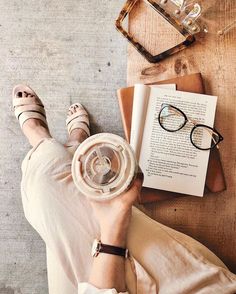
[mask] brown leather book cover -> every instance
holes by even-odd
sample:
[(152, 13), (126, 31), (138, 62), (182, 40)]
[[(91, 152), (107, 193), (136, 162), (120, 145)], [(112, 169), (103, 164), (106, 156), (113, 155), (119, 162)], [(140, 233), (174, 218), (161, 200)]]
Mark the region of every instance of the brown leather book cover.
[[(222, 191), (226, 189), (226, 185), (222, 166), (219, 152), (217, 148), (216, 148), (211, 151), (209, 159), (206, 181), (205, 189), (205, 193), (210, 192), (218, 192)], [(122, 121), (126, 139), (129, 143), (130, 139), (131, 123), (132, 115), (133, 101), (134, 87), (129, 87), (125, 88), (122, 88), (117, 91), (118, 98), (120, 110), (121, 111)], [(202, 77), (200, 73), (195, 73), (197, 74), (188, 75), (167, 80), (163, 81), (158, 81), (151, 84), (176, 84), (177, 90), (182, 91), (204, 94), (205, 93), (203, 81)], [(147, 188), (143, 188), (139, 200), (141, 204), (169, 199), (175, 197), (186, 196), (188, 195), (166, 191)]]

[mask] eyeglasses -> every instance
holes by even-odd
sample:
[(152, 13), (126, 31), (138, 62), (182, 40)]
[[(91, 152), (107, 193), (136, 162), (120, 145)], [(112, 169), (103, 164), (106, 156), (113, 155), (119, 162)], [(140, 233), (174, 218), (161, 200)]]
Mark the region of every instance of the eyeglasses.
[(190, 136), (190, 140), (194, 147), (201, 150), (209, 150), (215, 147), (219, 148), (218, 145), (223, 139), (223, 138), (218, 131), (211, 127), (203, 124), (199, 124), (194, 120), (187, 117), (184, 112), (176, 107), (169, 104), (163, 103), (160, 111), (158, 116), (158, 120), (161, 127), (165, 130), (169, 132), (175, 132), (181, 130), (186, 124), (188, 121), (194, 125), (191, 131)]

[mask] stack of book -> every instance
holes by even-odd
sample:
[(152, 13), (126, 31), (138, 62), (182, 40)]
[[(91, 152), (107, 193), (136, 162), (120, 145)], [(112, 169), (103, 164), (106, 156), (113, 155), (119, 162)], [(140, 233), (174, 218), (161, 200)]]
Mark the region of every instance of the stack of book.
[[(218, 192), (222, 191), (226, 188), (224, 176), (219, 153), (217, 147), (211, 150), (200, 150), (193, 146), (190, 139), (190, 134), (193, 127), (192, 122), (187, 122), (185, 126), (179, 131), (171, 132), (166, 131), (160, 124), (160, 119), (159, 115), (164, 105), (170, 105), (179, 108), (189, 119), (213, 128), (217, 101), (217, 96), (204, 95), (204, 89), (202, 75), (200, 73), (160, 82), (150, 85), (137, 84), (133, 87), (123, 88), (118, 90), (118, 97), (125, 135), (133, 148), (140, 166), (144, 174), (144, 178), (143, 189), (139, 199), (139, 203), (144, 203), (169, 199), (174, 197), (185, 196), (189, 195), (202, 197), (206, 192)], [(210, 137), (200, 140), (210, 140), (207, 144), (211, 141)]]

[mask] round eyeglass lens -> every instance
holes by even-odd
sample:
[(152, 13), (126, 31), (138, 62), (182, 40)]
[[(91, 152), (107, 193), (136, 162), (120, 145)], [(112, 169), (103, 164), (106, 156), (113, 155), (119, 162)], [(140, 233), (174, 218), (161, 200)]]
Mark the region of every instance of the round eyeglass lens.
[(204, 150), (210, 149), (215, 147), (218, 143), (220, 139), (219, 140), (219, 135), (216, 133), (210, 128), (202, 126), (198, 126), (192, 131), (191, 135), (191, 139), (193, 144), (198, 148)]
[(182, 128), (185, 123), (185, 118), (183, 114), (175, 108), (169, 105), (165, 106), (164, 106), (160, 113), (160, 123), (164, 129), (168, 130), (169, 131), (176, 131)]

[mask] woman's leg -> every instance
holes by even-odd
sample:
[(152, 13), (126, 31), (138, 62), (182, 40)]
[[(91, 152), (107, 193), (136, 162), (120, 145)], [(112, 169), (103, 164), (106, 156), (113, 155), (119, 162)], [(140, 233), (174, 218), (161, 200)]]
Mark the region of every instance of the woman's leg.
[(50, 248), (46, 248), (47, 264), (48, 287), (50, 294), (78, 294), (77, 288), (71, 281), (66, 274), (59, 259), (57, 257), (54, 252), (50, 252), (52, 251), (48, 249)]
[[(19, 85), (13, 89), (13, 98), (16, 116), (22, 124), (22, 128), (23, 132), (33, 147), (27, 155), (22, 164), (22, 185), (21, 183), (23, 205), (26, 218), (39, 233), (46, 243), (47, 249), (47, 256), (49, 283), (50, 293), (76, 293), (77, 283), (81, 280), (85, 280), (88, 274), (91, 259), (90, 256), (90, 251), (92, 240), (96, 236), (98, 229), (95, 222), (91, 221), (92, 218), (90, 206), (86, 199), (77, 193), (71, 175), (71, 163), (72, 155), (60, 144), (51, 138), (45, 119), (45, 113), (42, 103), (34, 91), (28, 87), (23, 85)], [(87, 137), (82, 130), (76, 129), (71, 132), (68, 142), (76, 140), (81, 142)], [(72, 115), (77, 109), (71, 109), (68, 115)]]
[[(79, 194), (73, 182), (71, 174), (71, 161), (72, 157), (61, 144), (52, 139), (45, 139), (28, 153), (22, 164), (22, 197), (25, 215), (30, 224), (34, 227), (46, 243), (47, 249), (58, 261), (61, 265), (67, 276), (75, 287), (79, 281), (84, 281), (87, 279), (92, 259), (90, 252), (92, 241), (98, 234), (98, 229), (92, 215), (92, 211), (89, 203), (86, 198)], [(54, 271), (50, 268), (50, 272)]]
[(222, 261), (203, 245), (190, 237), (165, 226), (151, 219), (136, 208), (133, 208), (132, 220), (130, 226), (128, 236), (128, 246), (131, 252), (134, 257), (154, 279), (157, 283), (160, 294), (193, 294), (197, 293), (206, 294), (217, 294), (236, 293), (236, 276), (228, 271)]

